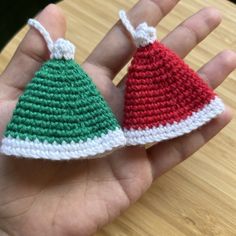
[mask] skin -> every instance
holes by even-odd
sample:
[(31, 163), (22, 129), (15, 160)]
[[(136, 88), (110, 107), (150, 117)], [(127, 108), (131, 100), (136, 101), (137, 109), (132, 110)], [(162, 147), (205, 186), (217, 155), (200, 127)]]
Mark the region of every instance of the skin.
[[(102, 159), (64, 162), (54, 162), (38, 160), (17, 159), (1, 156), (0, 161), (0, 235), (40, 236), (47, 235), (67, 236), (90, 235), (94, 233), (101, 227), (113, 220), (138, 199), (150, 186), (154, 180), (190, 156), (217, 134), (233, 118), (228, 107), (223, 114), (200, 129), (188, 135), (165, 142), (156, 144), (147, 150), (143, 147), (130, 147), (121, 149)], [(92, 78), (121, 122), (122, 117), (124, 82), (118, 88), (112, 84), (112, 80), (131, 57), (135, 48), (123, 26), (118, 22), (109, 32), (85, 61), (83, 67)], [(1, 136), (10, 118), (19, 96), (40, 66), (49, 56), (46, 46), (42, 38), (34, 29), (30, 29), (18, 48), (14, 56), (0, 78), (0, 134)], [(212, 8), (207, 8), (201, 10), (182, 23), (165, 37), (162, 42), (183, 58), (202, 40), (220, 24), (221, 17), (218, 11)], [(236, 68), (236, 55), (233, 51), (227, 50), (217, 55), (198, 70), (199, 75), (214, 89)], [(135, 27), (140, 21), (145, 21), (154, 26), (177, 4), (178, 0), (141, 0), (129, 11), (128, 15)], [(37, 17), (54, 39), (64, 36), (66, 29), (65, 18), (56, 5), (48, 5)]]

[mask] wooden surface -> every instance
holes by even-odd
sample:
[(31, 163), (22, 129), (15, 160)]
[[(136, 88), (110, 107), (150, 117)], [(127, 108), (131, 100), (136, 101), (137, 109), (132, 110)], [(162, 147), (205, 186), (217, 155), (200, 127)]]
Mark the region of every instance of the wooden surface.
[[(190, 236), (194, 235), (225, 236), (236, 236), (236, 117), (230, 125), (196, 154), (157, 180), (146, 194), (120, 217), (111, 224), (102, 229), (96, 236), (123, 236), (127, 235), (132, 236), (148, 235), (153, 236)], [(68, 29), (67, 38), (77, 45), (77, 59), (80, 63), (102, 38), (112, 25), (116, 22), (118, 9), (128, 9), (137, 1), (133, 0), (66, 0), (59, 4), (64, 10), (68, 20)], [(182, 0), (171, 14), (158, 25), (158, 36), (162, 37), (184, 19), (205, 6), (216, 6), (223, 13), (223, 21), (220, 27), (195, 49), (185, 60), (194, 68), (197, 69), (214, 55), (226, 48), (236, 49), (236, 6), (224, 0)], [(236, 72), (234, 72), (218, 90), (221, 97), (236, 111)], [(3, 70), (26, 31), (26, 27), (15, 36), (2, 52), (0, 58), (0, 71)], [(124, 69), (116, 79), (116, 83), (126, 71)]]

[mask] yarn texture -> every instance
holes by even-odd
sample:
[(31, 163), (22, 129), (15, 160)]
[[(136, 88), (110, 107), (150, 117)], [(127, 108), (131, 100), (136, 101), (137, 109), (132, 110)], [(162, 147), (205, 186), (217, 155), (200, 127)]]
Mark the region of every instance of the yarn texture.
[[(58, 39), (55, 43), (51, 44), (50, 37), (46, 41), (51, 55), (51, 59), (44, 63), (32, 80), (27, 86), (23, 94), (19, 99), (11, 120), (6, 129), (1, 147), (1, 152), (8, 155), (12, 155), (21, 157), (40, 158), (55, 160), (64, 160), (86, 158), (92, 158), (110, 151), (125, 144), (125, 137), (117, 121), (109, 107), (91, 79), (81, 67), (73, 60), (75, 48), (73, 44), (66, 40), (62, 39)], [(44, 38), (48, 36), (38, 23), (34, 21), (32, 25), (37, 25), (40, 29)]]
[[(224, 104), (213, 91), (207, 85), (182, 59), (169, 49), (155, 39), (153, 35), (153, 27), (149, 27), (146, 23), (142, 23), (135, 30), (122, 10), (120, 17), (124, 25), (133, 37), (138, 48), (134, 55), (128, 70), (126, 85), (124, 114), (123, 129), (129, 145), (133, 145), (144, 144), (161, 141), (177, 137), (190, 132), (198, 128), (211, 120), (224, 111)], [(142, 34), (140, 34), (140, 26), (142, 29)]]

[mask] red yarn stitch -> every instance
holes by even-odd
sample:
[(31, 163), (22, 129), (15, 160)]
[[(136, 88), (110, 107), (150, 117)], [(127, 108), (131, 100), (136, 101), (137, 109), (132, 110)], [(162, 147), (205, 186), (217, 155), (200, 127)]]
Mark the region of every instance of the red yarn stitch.
[(186, 64), (177, 55), (157, 41), (152, 44), (137, 49), (128, 71), (128, 76), (126, 84), (125, 105), (123, 127), (126, 129), (141, 129), (157, 127), (161, 125), (171, 124), (185, 119), (195, 112), (207, 105), (216, 95), (191, 68)]

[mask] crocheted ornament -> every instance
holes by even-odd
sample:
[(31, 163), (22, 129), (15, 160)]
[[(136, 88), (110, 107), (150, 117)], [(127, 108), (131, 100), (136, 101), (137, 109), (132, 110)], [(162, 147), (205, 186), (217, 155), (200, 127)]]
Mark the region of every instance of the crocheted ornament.
[(36, 20), (30, 19), (28, 23), (40, 32), (44, 38), (46, 42), (51, 55), (49, 60), (45, 62), (25, 89), (24, 93), (20, 98), (10, 122), (7, 127), (1, 146), (1, 152), (8, 155), (33, 158), (41, 158), (55, 160), (90, 158), (124, 145), (126, 140), (120, 127), (112, 112), (92, 81), (82, 68), (74, 61), (75, 46), (67, 40), (61, 38), (53, 42), (45, 28)]
[(187, 64), (172, 51), (156, 40), (156, 29), (147, 25), (147, 23), (143, 23), (139, 25), (134, 29), (127, 17), (124, 11), (120, 11), (120, 18), (124, 26), (128, 30), (135, 42), (137, 48), (128, 71), (126, 86), (124, 116), (123, 126), (128, 145), (146, 144), (174, 138), (190, 132), (205, 124), (224, 111), (224, 106), (222, 102), (217, 96)]

